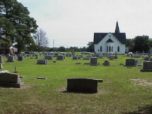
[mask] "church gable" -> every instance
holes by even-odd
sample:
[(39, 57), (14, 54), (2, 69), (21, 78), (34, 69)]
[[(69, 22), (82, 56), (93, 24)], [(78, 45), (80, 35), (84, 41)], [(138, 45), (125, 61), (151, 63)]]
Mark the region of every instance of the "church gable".
[[(98, 44), (99, 42), (103, 40), (108, 33), (94, 33), (94, 44)], [(116, 36), (114, 37), (118, 39), (116, 40), (118, 40), (123, 44), (127, 43), (126, 42), (126, 34), (124, 33), (110, 33), (114, 36)]]
[(107, 33), (107, 34), (101, 41), (100, 40), (98, 44), (100, 44), (101, 46), (101, 44), (114, 43), (115, 45), (115, 43), (119, 44), (123, 44), (117, 39), (119, 38), (117, 38), (112, 34), (114, 33)]
[(116, 25), (115, 32), (113, 33), (94, 33), (94, 48), (95, 52), (99, 54), (100, 53), (122, 53), (120, 54), (125, 53), (126, 36), (126, 34), (124, 33), (120, 33), (120, 28), (119, 30), (118, 22)]
[[(113, 33), (109, 33), (112, 34), (114, 37), (115, 35), (115, 37), (120, 43), (125, 44), (126, 44), (126, 34), (125, 33), (121, 33), (118, 25), (118, 21), (116, 24), (115, 32)], [(94, 33), (94, 44), (97, 44), (105, 38), (107, 34), (110, 34), (108, 33)]]

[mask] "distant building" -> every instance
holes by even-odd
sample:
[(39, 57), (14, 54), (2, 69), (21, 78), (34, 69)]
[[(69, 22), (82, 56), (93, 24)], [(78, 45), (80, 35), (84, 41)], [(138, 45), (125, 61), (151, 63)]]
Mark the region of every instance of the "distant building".
[(94, 33), (94, 50), (96, 54), (111, 53), (113, 53), (124, 54), (126, 50), (126, 33), (122, 33), (120, 32), (118, 23), (117, 21), (115, 31), (114, 33), (108, 32), (110, 33)]

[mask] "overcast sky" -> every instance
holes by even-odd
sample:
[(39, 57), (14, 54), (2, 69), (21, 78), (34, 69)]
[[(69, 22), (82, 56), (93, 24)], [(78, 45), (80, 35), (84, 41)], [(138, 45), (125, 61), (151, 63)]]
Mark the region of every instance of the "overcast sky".
[(48, 46), (52, 47), (53, 43), (53, 39), (56, 47), (63, 46), (65, 47), (74, 46), (82, 47), (87, 45), (88, 42), (93, 41), (93, 36), (94, 32), (114, 32), (115, 28), (116, 21), (120, 22), (119, 23), (120, 31), (122, 32), (126, 32), (127, 38), (132, 38), (138, 35), (148, 35), (152, 38), (152, 0), (17, 0), (24, 4), (24, 6), (28, 7), (29, 10), (31, 14), (30, 15), (36, 19), (39, 26), (41, 28), (46, 32), (49, 39), (50, 45)]

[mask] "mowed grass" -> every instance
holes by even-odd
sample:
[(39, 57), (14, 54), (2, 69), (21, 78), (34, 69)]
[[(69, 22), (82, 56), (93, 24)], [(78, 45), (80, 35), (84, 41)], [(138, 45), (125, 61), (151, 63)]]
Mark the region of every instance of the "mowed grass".
[[(152, 86), (146, 85), (147, 84), (139, 85), (134, 83), (131, 79), (139, 79), (146, 80), (152, 84), (152, 72), (140, 72), (141, 67), (134, 67), (128, 68), (119, 64), (124, 64), (126, 57), (124, 56), (119, 56), (118, 59), (110, 61), (111, 65), (112, 66), (106, 67), (102, 65), (103, 61), (107, 58), (99, 59), (100, 65), (96, 66), (84, 65), (84, 63), (90, 63), (86, 60), (72, 60), (71, 58), (67, 58), (63, 61), (58, 61), (54, 64), (50, 59), (48, 65), (36, 65), (36, 59), (32, 59), (28, 58), (21, 62), (17, 61), (13, 63), (9, 63), (5, 62), (4, 67), (8, 70), (12, 72), (14, 71), (14, 67), (16, 66), (17, 70), (22, 77), (23, 86), (19, 89), (11, 88), (0, 88), (0, 114), (124, 114), (135, 111), (140, 107), (144, 107), (148, 105), (152, 106)], [(94, 94), (70, 93), (65, 92), (67, 83), (67, 78), (71, 78), (74, 77), (82, 77), (99, 79), (103, 79), (103, 83), (98, 83), (98, 93)], [(45, 77), (47, 80), (38, 80), (37, 77)], [(78, 62), (82, 64), (74, 64)]]

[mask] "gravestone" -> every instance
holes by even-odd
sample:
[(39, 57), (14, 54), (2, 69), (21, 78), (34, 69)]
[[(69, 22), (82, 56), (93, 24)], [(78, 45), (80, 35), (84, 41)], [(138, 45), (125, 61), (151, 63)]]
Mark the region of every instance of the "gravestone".
[(14, 62), (14, 58), (15, 60), (14, 56), (10, 55), (9, 54), (7, 61), (8, 62)]
[(91, 57), (89, 56), (85, 56), (84, 55), (83, 60), (90, 60)]
[(151, 59), (147, 56), (145, 57), (144, 58), (145, 61), (149, 61)]
[(140, 71), (147, 72), (152, 72), (152, 61), (144, 61), (143, 65), (143, 69)]
[(78, 60), (78, 56), (75, 56), (75, 55), (71, 58), (74, 60)]
[(97, 56), (99, 58), (103, 58), (103, 54), (99, 53), (101, 54), (97, 54), (94, 56)]
[(103, 64), (105, 66), (110, 66), (110, 62), (107, 60), (105, 60)]
[(5, 87), (13, 87), (20, 88), (21, 84), (21, 81), (18, 74), (14, 73), (10, 73), (7, 71), (0, 71), (0, 86)]
[(37, 60), (37, 64), (45, 64), (43, 65), (47, 64), (47, 60), (43, 59), (39, 59), (41, 60)]
[(54, 59), (53, 58), (52, 56), (48, 55), (47, 56), (46, 54), (45, 59), (50, 60)]
[(118, 58), (117, 53), (113, 54), (109, 54), (108, 57), (110, 60), (117, 59)]
[(70, 53), (66, 53), (66, 57), (71, 57), (73, 55)]
[(23, 61), (23, 56), (22, 55), (18, 55), (18, 61)]
[(133, 54), (133, 57), (136, 58), (140, 58), (142, 56), (139, 54)]
[(136, 65), (138, 66), (142, 66), (142, 61), (143, 60), (139, 59), (135, 62), (137, 62)]
[(57, 60), (64, 60), (64, 56), (62, 55), (58, 55), (57, 58)]
[(126, 55), (129, 57), (133, 57), (133, 52), (130, 52)]
[(90, 60), (90, 65), (96, 66), (98, 64), (97, 59), (97, 57), (91, 57)]
[(70, 78), (72, 79), (67, 79), (67, 92), (76, 92), (80, 93), (78, 92), (83, 93), (95, 93), (99, 90), (97, 90), (98, 82), (102, 82), (102, 80), (91, 79), (83, 78)]
[(137, 61), (134, 59), (126, 59), (126, 61), (125, 66), (130, 67), (136, 66), (137, 65)]

